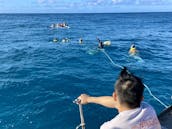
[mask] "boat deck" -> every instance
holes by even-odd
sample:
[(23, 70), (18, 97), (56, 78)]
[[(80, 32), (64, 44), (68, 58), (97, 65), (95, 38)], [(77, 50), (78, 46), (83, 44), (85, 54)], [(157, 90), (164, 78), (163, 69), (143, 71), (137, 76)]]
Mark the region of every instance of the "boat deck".
[(172, 104), (171, 106), (160, 113), (158, 117), (162, 127), (162, 129), (172, 129)]

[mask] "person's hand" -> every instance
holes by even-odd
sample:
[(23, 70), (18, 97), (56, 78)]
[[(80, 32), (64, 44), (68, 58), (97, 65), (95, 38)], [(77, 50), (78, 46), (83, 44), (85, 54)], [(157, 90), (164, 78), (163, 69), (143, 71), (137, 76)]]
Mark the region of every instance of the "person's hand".
[(86, 94), (82, 94), (77, 98), (80, 100), (80, 104), (88, 104), (89, 103), (88, 100), (90, 96)]

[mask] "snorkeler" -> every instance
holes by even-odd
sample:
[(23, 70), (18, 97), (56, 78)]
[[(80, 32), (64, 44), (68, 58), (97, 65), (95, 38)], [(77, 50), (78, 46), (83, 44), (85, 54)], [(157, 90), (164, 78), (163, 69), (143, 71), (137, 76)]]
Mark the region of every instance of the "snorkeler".
[(53, 42), (58, 42), (59, 41), (56, 37), (55, 39), (54, 37)]
[(60, 27), (64, 27), (63, 24), (64, 23), (59, 23), (58, 26)]
[(56, 27), (56, 23), (55, 25), (54, 23), (50, 25), (50, 28), (55, 28)]
[(59, 22), (58, 27), (64, 28), (62, 27), (68, 27), (68, 24), (65, 22), (61, 23), (60, 24)]
[(130, 48), (129, 53), (131, 55), (136, 55), (137, 53), (136, 47), (133, 43)]
[(79, 40), (80, 45), (81, 44), (83, 43), (83, 39), (81, 37)]
[(59, 24), (55, 23), (54, 23), (50, 25), (51, 26), (49, 27), (54, 29), (59, 27)]
[(64, 27), (67, 27), (68, 25), (65, 21), (63, 24)]
[(70, 41), (71, 40), (67, 38), (63, 38), (62, 41), (62, 43), (66, 43)]
[(98, 38), (97, 39), (99, 43), (98, 46), (99, 49), (103, 49), (104, 47), (104, 45), (102, 41)]

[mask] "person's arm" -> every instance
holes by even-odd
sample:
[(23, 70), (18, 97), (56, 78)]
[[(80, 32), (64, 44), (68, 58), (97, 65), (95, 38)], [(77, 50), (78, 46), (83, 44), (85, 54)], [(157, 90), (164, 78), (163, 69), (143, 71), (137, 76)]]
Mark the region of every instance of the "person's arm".
[(97, 39), (100, 44), (101, 41), (98, 37)]
[(95, 97), (84, 94), (82, 94), (77, 98), (81, 100), (81, 102), (79, 103), (84, 104), (93, 103), (102, 105), (103, 106), (110, 108), (115, 108), (115, 102), (112, 96), (107, 96)]

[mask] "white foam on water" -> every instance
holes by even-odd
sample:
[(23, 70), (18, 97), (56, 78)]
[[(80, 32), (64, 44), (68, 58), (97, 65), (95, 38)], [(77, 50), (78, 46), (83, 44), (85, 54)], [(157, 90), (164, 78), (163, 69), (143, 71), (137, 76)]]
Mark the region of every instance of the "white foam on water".
[(86, 53), (90, 55), (94, 55), (99, 52), (98, 51), (97, 49), (96, 49), (88, 49), (88, 51)]

